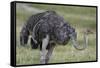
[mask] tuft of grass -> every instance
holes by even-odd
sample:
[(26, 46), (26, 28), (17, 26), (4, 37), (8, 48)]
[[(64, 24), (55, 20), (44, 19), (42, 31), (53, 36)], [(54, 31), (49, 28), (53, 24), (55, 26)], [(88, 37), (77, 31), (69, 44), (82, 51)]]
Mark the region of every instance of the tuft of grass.
[(34, 63), (32, 64), (38, 64), (40, 60), (39, 59), (40, 55), (39, 54), (39, 50), (32, 50), (31, 48), (27, 47), (28, 48), (24, 47), (18, 46), (16, 47), (17, 51), (16, 54), (17, 60), (16, 58), (17, 62), (16, 60), (17, 65), (23, 65), (27, 64), (26, 65)]

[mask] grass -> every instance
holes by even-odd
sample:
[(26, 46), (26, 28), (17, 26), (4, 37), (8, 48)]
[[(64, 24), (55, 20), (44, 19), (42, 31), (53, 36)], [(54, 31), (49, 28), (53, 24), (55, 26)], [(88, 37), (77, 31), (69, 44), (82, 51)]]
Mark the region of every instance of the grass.
[[(88, 61), (92, 61), (96, 60), (96, 12), (96, 8), (92, 7), (80, 7), (76, 6), (78, 7), (70, 6), (59, 6), (51, 5), (53, 6), (45, 5), (39, 5), (33, 4), (29, 6), (32, 6), (30, 7), (37, 8), (39, 10), (52, 10), (56, 11), (59, 15), (63, 16), (65, 20), (69, 22), (71, 25), (72, 26), (76, 29), (76, 31), (78, 34), (78, 42), (81, 44), (83, 44), (82, 31), (89, 28), (90, 29), (95, 33), (95, 34), (89, 35), (89, 43), (88, 48), (82, 51), (79, 51), (74, 48), (71, 43), (70, 41), (67, 45), (64, 46), (62, 45), (57, 45), (57, 48), (56, 46), (53, 52), (53, 54), (50, 61), (48, 62), (50, 63), (54, 63), (69, 62), (73, 62)], [(37, 64), (41, 63), (40, 62), (40, 52), (37, 48), (37, 50), (31, 49), (30, 44), (30, 40), (29, 40), (27, 45), (25, 46), (27, 47), (22, 47), (20, 44), (19, 34), (21, 29), (23, 25), (28, 19), (32, 14), (37, 13), (35, 12), (30, 12), (24, 9), (18, 9), (22, 7), (17, 7), (17, 17), (16, 15), (17, 20), (16, 27), (17, 25), (16, 30), (17, 35), (16, 40), (17, 38), (16, 43), (16, 64), (19, 65)], [(19, 5), (18, 3), (17, 5)]]

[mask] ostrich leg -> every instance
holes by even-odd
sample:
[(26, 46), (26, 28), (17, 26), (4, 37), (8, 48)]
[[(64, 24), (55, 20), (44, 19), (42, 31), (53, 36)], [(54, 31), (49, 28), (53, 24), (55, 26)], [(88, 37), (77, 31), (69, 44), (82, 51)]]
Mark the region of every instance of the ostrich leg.
[(46, 36), (42, 41), (42, 49), (40, 53), (41, 56), (40, 61), (41, 64), (45, 64), (46, 62), (45, 63), (46, 57), (46, 53), (47, 55), (46, 48), (49, 42), (49, 36), (47, 34)]
[(45, 60), (47, 64), (52, 54), (53, 50), (55, 46), (55, 44), (48, 44), (50, 45), (50, 49), (49, 47), (46, 57), (46, 60)]

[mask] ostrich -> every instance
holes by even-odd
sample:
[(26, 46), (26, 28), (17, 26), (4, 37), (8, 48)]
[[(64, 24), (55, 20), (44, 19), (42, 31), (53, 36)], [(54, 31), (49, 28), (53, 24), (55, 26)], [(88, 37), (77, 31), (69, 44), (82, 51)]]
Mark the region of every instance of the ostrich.
[(87, 36), (89, 33), (93, 33), (92, 32), (88, 30), (84, 32), (84, 44), (82, 48), (79, 48), (78, 45), (79, 45), (77, 41), (77, 33), (76, 33), (74, 28), (72, 26), (71, 27), (69, 23), (64, 20), (64, 18), (59, 15), (54, 11), (48, 11), (34, 15), (31, 16), (27, 22), (23, 27), (20, 33), (20, 41), (21, 45), (25, 46), (23, 45), (27, 44), (28, 38), (30, 34), (31, 36), (31, 42), (30, 42), (33, 49), (36, 49), (40, 47), (40, 55), (41, 55), (40, 59), (40, 63), (43, 64), (47, 64), (49, 61), (52, 54), (53, 50), (56, 45), (56, 44), (60, 44), (64, 45), (69, 44), (67, 43), (71, 40), (74, 47), (79, 50), (82, 50), (86, 48), (88, 42), (87, 37)]

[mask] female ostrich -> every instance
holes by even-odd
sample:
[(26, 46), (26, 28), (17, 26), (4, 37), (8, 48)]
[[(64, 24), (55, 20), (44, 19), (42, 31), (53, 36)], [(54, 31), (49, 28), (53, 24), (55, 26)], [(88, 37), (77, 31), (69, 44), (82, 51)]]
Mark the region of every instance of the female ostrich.
[(54, 48), (56, 44), (60, 44), (65, 45), (70, 41), (68, 40), (71, 40), (73, 45), (76, 49), (81, 50), (85, 49), (87, 45), (87, 34), (91, 32), (89, 31), (84, 32), (84, 41), (85, 45), (84, 43), (83, 48), (79, 48), (78, 46), (77, 39), (77, 33), (76, 33), (74, 28), (69, 25), (69, 23), (64, 20), (63, 17), (59, 16), (56, 12), (52, 11), (47, 11), (42, 13), (41, 13), (31, 16), (28, 21), (23, 27), (20, 33), (20, 39), (21, 45), (23, 45), (27, 44), (28, 38), (30, 34), (32, 36), (31, 41), (32, 48), (35, 49), (39, 47), (40, 47), (40, 55), (41, 53), (40, 62), (41, 64), (45, 64), (48, 63), (49, 60), (52, 54)]

